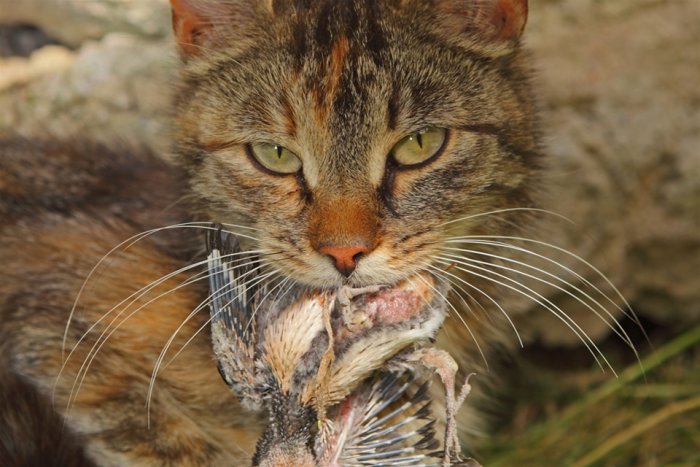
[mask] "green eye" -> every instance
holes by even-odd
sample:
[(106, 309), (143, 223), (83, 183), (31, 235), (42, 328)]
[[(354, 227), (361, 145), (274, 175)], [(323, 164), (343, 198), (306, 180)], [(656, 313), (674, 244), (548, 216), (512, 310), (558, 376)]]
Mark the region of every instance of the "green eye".
[(297, 172), (301, 169), (302, 163), (298, 156), (282, 146), (269, 143), (254, 143), (249, 146), (249, 150), (252, 156), (265, 168), (273, 172), (280, 174), (292, 174)]
[(429, 127), (416, 132), (405, 137), (394, 146), (391, 152), (396, 162), (404, 166), (410, 166), (419, 164), (428, 160), (439, 152), (443, 146), (446, 139), (447, 130), (443, 128)]

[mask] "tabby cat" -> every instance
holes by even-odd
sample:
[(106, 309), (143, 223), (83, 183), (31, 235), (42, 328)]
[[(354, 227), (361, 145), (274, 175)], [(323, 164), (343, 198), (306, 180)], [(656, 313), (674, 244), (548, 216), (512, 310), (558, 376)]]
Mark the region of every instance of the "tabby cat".
[[(437, 344), (453, 353), (464, 370), (479, 371), (486, 348), (514, 340), (504, 334), (509, 321), (492, 298), (501, 280), (490, 274), (489, 248), (500, 248), (492, 236), (512, 236), (532, 218), (540, 158), (535, 110), (529, 82), (530, 62), (519, 41), (527, 16), (527, 0), (171, 0), (174, 30), (183, 64), (174, 106), (173, 148), (181, 164), (170, 166), (144, 151), (79, 142), (32, 142), (6, 138), (0, 142), (0, 257), (4, 261), (0, 293), (0, 427), (0, 465), (46, 465), (47, 458), (59, 465), (229, 465), (250, 460), (263, 420), (238, 406), (216, 372), (206, 331), (206, 285), (202, 271), (203, 233), (213, 221), (227, 225), (263, 262), (263, 274), (278, 281), (280, 294), (292, 282), (318, 287), (389, 285), (426, 270), (453, 282), (453, 307)], [(461, 422), (464, 436), (481, 428), (474, 411), (465, 410)]]

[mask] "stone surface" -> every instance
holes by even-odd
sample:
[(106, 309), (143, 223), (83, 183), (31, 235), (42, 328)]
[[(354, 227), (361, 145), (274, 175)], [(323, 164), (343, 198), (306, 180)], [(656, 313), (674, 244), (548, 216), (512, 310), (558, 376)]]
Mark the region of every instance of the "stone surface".
[[(640, 314), (661, 323), (686, 323), (700, 319), (700, 96), (700, 2), (692, 0), (659, 1), (655, 0), (531, 0), (530, 17), (525, 39), (535, 58), (549, 163), (545, 181), (549, 186), (546, 207), (573, 220), (572, 224), (554, 216), (544, 216), (548, 226), (533, 237), (562, 246), (593, 263), (615, 283)], [(75, 52), (51, 45), (27, 58), (0, 58), (0, 131), (12, 129), (26, 135), (88, 136), (137, 142), (167, 152), (166, 120), (169, 97), (169, 76), (174, 72), (176, 58), (166, 32), (170, 22), (165, 0), (134, 0), (77, 2), (65, 0), (0, 0), (0, 22), (12, 19), (39, 25), (62, 41), (79, 46)], [(577, 338), (549, 313), (533, 310), (518, 317), (517, 326), (525, 337), (555, 344), (577, 343)], [(556, 290), (531, 284), (563, 308), (595, 338), (608, 333), (607, 328), (592, 312)], [(555, 249), (547, 254), (568, 264), (613, 297), (613, 290), (591, 269)], [(514, 312), (532, 308), (531, 303), (515, 302), (509, 306)], [(582, 286), (583, 281), (569, 274), (568, 280)], [(545, 264), (552, 273), (557, 269)]]
[[(528, 43), (535, 50), (547, 138), (547, 153), (551, 159), (549, 208), (574, 220), (575, 224), (554, 221), (550, 227), (553, 242), (577, 253), (599, 267), (621, 290), (639, 314), (661, 323), (687, 322), (700, 320), (700, 84), (700, 26), (700, 2), (693, 0), (660, 1), (650, 0), (620, 0), (604, 2), (589, 0), (571, 0), (556, 2), (537, 2), (532, 9)], [(542, 326), (540, 314), (529, 317), (534, 334), (549, 342), (567, 342), (572, 333), (561, 333), (561, 325)], [(559, 301), (580, 323), (592, 315), (567, 301)]]
[(168, 0), (0, 0), (0, 23), (9, 24), (15, 23), (37, 25), (49, 35), (67, 44), (76, 46), (89, 39), (98, 39), (111, 32), (123, 32), (150, 37), (164, 37), (169, 34), (170, 22)]
[(41, 137), (52, 136), (60, 138), (87, 137), (102, 141), (121, 140), (161, 150), (167, 149), (167, 138), (164, 133), (170, 99), (169, 78), (178, 60), (168, 39), (153, 41), (123, 33), (110, 33), (98, 42), (88, 41), (75, 53), (58, 46), (43, 47), (25, 60), (12, 57), (0, 60), (0, 129), (5, 128), (28, 137)]
[(18, 24), (12, 25), (0, 23), (0, 57), (15, 56), (27, 56), (35, 50), (42, 47), (56, 42), (55, 40), (48, 37), (44, 31), (35, 26)]

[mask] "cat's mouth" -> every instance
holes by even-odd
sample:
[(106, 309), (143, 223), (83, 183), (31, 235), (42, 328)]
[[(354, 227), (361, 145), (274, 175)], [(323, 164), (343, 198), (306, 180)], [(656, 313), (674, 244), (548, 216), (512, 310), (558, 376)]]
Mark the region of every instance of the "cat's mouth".
[(446, 300), (447, 284), (427, 272), (419, 272), (391, 286), (375, 286), (356, 288), (345, 286), (339, 288), (336, 297), (336, 306), (339, 311), (337, 318), (343, 323), (335, 330), (341, 334), (348, 333), (354, 334), (364, 330), (382, 326), (409, 325), (413, 322), (417, 325), (431, 321), (430, 315), (434, 316), (441, 323), (444, 313)]

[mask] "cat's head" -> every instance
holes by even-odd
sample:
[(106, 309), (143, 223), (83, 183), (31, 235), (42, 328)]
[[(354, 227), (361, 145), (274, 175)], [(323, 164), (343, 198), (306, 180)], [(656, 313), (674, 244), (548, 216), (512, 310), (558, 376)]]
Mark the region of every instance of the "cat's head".
[(495, 210), (529, 206), (537, 146), (532, 101), (519, 40), (527, 15), (527, 0), (172, 0), (174, 28), (184, 63), (176, 108), (179, 156), (188, 168), (194, 191), (206, 205), (208, 220), (248, 226), (252, 230), (242, 230), (285, 275), (313, 286), (391, 284), (426, 267), (449, 231), (484, 232), (486, 216), (451, 224), (450, 220)]

